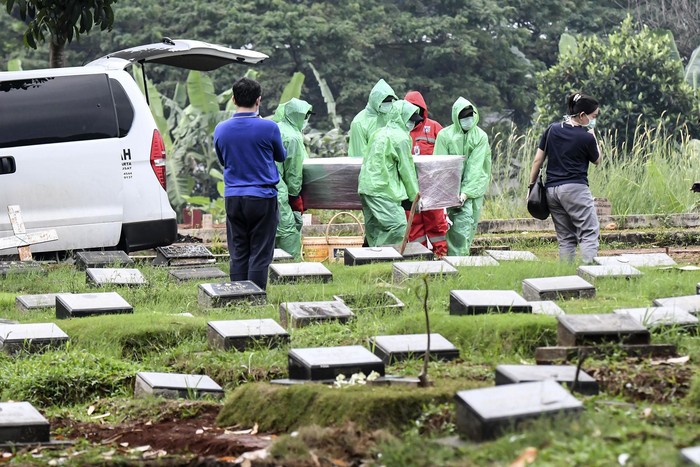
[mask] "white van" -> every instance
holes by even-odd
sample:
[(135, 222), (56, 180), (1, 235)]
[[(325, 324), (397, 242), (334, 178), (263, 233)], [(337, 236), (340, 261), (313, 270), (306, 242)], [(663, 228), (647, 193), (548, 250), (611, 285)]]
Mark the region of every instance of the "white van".
[[(27, 233), (56, 229), (58, 240), (31, 246), (33, 252), (44, 252), (118, 248), (127, 252), (171, 244), (177, 236), (176, 217), (166, 194), (165, 153), (163, 142), (144, 96), (127, 69), (134, 64), (158, 63), (207, 72), (229, 63), (256, 64), (268, 56), (249, 50), (237, 50), (197, 41), (164, 39), (163, 42), (124, 50), (106, 56), (80, 67), (10, 72), (0, 72), (0, 238), (14, 236), (6, 206), (19, 205)], [(16, 254), (16, 250), (0, 250), (0, 255)]]

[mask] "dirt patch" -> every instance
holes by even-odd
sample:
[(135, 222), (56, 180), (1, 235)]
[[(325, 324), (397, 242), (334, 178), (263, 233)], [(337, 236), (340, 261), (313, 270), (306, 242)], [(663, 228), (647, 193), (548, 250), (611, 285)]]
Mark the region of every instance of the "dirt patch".
[(686, 365), (668, 364), (656, 362), (637, 362), (630, 360), (625, 362), (615, 363), (590, 371), (591, 375), (598, 381), (601, 391), (614, 395), (620, 395), (631, 401), (646, 401), (656, 403), (665, 403), (681, 399), (688, 394), (693, 373), (692, 368)]

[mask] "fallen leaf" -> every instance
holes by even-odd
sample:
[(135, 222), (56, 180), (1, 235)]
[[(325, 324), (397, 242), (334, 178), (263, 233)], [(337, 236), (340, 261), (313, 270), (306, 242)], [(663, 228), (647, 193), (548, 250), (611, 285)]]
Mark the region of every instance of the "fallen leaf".
[(630, 457), (630, 455), (626, 453), (625, 453), (618, 455), (618, 461), (619, 465), (623, 466), (626, 465), (626, 464)]
[(247, 429), (245, 430), (238, 430), (228, 433), (229, 434), (241, 435), (246, 434), (250, 434), (252, 433), (252, 429)]
[(648, 407), (644, 409), (642, 413), (645, 419), (650, 417), (652, 413), (652, 408), (650, 407)]
[(150, 426), (153, 424), (151, 423), (153, 422), (149, 421), (145, 423), (146, 426)]
[(3, 452), (2, 457), (5, 458), (9, 458), (13, 456), (13, 453), (9, 452)]
[(259, 427), (258, 423), (255, 423), (254, 427), (252, 429), (250, 434), (252, 435), (256, 435), (258, 433), (258, 429)]
[(537, 448), (533, 447), (526, 447), (523, 451), (513, 463), (511, 463), (510, 467), (524, 467), (535, 462), (538, 452)]
[(666, 360), (667, 363), (676, 364), (682, 364), (686, 363), (690, 360), (690, 356), (689, 355), (676, 358), (671, 358)]
[(91, 419), (101, 419), (110, 416), (111, 414), (110, 412), (106, 412), (106, 413), (99, 415), (91, 417)]
[(147, 451), (152, 447), (149, 445), (144, 445), (132, 449), (131, 451), (134, 452), (143, 452)]
[(129, 442), (124, 442), (120, 443), (120, 446), (125, 448), (129, 446)]
[(617, 229), (617, 224), (613, 222), (606, 224), (604, 227), (605, 230), (613, 230)]
[(94, 411), (95, 410), (95, 406), (94, 405), (90, 405), (87, 410), (87, 415), (91, 415)]
[(195, 434), (200, 435), (204, 433), (204, 430), (202, 429), (197, 429), (195, 433)]

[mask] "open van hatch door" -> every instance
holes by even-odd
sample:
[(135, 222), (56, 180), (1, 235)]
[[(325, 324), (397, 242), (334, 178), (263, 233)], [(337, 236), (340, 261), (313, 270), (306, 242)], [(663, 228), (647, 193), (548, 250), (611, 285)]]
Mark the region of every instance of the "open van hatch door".
[(125, 68), (136, 63), (157, 63), (191, 70), (210, 71), (231, 63), (257, 64), (269, 57), (265, 54), (251, 50), (233, 49), (222, 46), (194, 40), (173, 40), (165, 38), (160, 42), (126, 49), (112, 53), (88, 63), (86, 66), (92, 66), (97, 65), (109, 68)]

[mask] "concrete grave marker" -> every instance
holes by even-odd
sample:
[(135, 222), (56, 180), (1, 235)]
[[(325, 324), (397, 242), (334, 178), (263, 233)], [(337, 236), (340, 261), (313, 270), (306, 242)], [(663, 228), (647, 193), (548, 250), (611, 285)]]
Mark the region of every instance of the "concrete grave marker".
[(403, 260), (403, 256), (393, 247), (352, 247), (348, 248), (345, 248), (344, 259), (344, 264), (347, 266), (355, 266), (379, 262), (386, 262), (399, 261)]
[(148, 372), (138, 372), (135, 380), (134, 397), (143, 397), (147, 395), (155, 395), (170, 399), (179, 398), (199, 398), (206, 395), (221, 399), (225, 395), (222, 388), (208, 376), (204, 375)]
[(557, 338), (559, 346), (571, 346), (594, 345), (606, 343), (615, 343), (639, 345), (650, 344), (650, 334), (647, 328), (628, 315), (611, 314), (589, 314), (567, 315), (557, 317), (558, 323)]
[(251, 319), (247, 320), (208, 321), (208, 340), (210, 347), (227, 350), (234, 349), (240, 351), (244, 351), (249, 348), (261, 345), (270, 348), (275, 348), (289, 343), (290, 337), (285, 329), (272, 319)]
[(522, 285), (523, 295), (528, 301), (566, 299), (575, 298), (594, 298), (596, 290), (594, 286), (579, 276), (561, 276), (557, 277), (535, 278), (522, 280)]
[(700, 295), (690, 295), (686, 296), (682, 296), (655, 299), (652, 303), (656, 306), (660, 306), (674, 308), (678, 308), (686, 311), (694, 315), (698, 315), (700, 312)]
[(332, 281), (332, 274), (323, 264), (316, 262), (300, 262), (296, 263), (285, 263), (271, 264), (269, 268), (270, 283), (283, 283), (303, 281), (315, 281), (328, 282)]
[(189, 244), (185, 245), (174, 245), (159, 247), (156, 248), (156, 257), (153, 262), (154, 265), (159, 266), (167, 265), (168, 266), (183, 266), (206, 265), (215, 263), (215, 257), (206, 247), (200, 244)]
[(593, 282), (597, 279), (602, 278), (620, 278), (629, 279), (639, 277), (643, 274), (639, 270), (627, 264), (611, 264), (607, 265), (583, 265), (578, 267), (577, 274), (588, 282)]
[(450, 293), (450, 315), (469, 315), (491, 313), (505, 313), (510, 312), (527, 313), (531, 313), (532, 307), (525, 299), (516, 292), (509, 290), (452, 290)]
[(46, 443), (50, 442), (50, 425), (47, 419), (35, 408), (28, 402), (0, 402), (0, 443)]
[(28, 311), (45, 309), (50, 308), (55, 308), (57, 293), (51, 293), (49, 294), (44, 294), (22, 295), (16, 297), (16, 307), (23, 311)]
[(532, 253), (528, 251), (504, 250), (485, 250), (485, 253), (493, 258), (497, 261), (538, 261), (538, 258)]
[(38, 262), (32, 261), (0, 261), (0, 278), (12, 275), (28, 275), (35, 274), (46, 275), (47, 273)]
[(634, 267), (650, 267), (669, 266), (673, 266), (677, 264), (668, 254), (664, 253), (627, 253), (619, 255), (625, 260), (627, 260), (627, 264)]
[(40, 352), (50, 348), (58, 348), (69, 342), (69, 336), (54, 323), (30, 323), (28, 324), (0, 324), (0, 348), (7, 353), (13, 354), (23, 350), (31, 353)]
[(486, 256), (446, 256), (442, 258), (442, 259), (450, 264), (455, 267), (472, 267), (493, 266), (497, 266), (500, 264), (493, 257), (485, 255)]
[(528, 302), (532, 307), (532, 313), (537, 314), (555, 316), (560, 316), (565, 314), (564, 310), (557, 305), (554, 301), (548, 300), (543, 300), (541, 301), (534, 301)]
[(670, 307), (649, 307), (647, 308), (639, 308), (617, 309), (612, 312), (616, 314), (626, 315), (631, 317), (644, 326), (648, 328), (673, 327), (685, 328), (690, 330), (697, 329), (699, 319), (683, 309)]
[(383, 292), (373, 292), (365, 294), (352, 294), (334, 295), (334, 299), (344, 303), (354, 312), (359, 311), (375, 311), (379, 310), (386, 311), (401, 311), (405, 306), (403, 302), (390, 292), (385, 291)]
[(127, 255), (124, 251), (118, 250), (114, 251), (87, 251), (77, 252), (75, 255), (76, 266), (81, 270), (85, 270), (89, 268), (127, 267), (134, 266), (134, 260)]
[(457, 404), (456, 423), (460, 435), (475, 441), (481, 441), (495, 438), (511, 427), (517, 427), (521, 422), (545, 416), (573, 415), (583, 410), (583, 404), (559, 384), (550, 380), (483, 388), (458, 392), (455, 397)]
[(579, 371), (577, 376), (577, 366), (573, 365), (497, 365), (495, 373), (495, 385), (515, 384), (538, 381), (552, 380), (570, 388), (579, 393), (587, 395), (596, 395), (599, 391), (599, 387), (597, 381), (583, 370)]
[(40, 232), (26, 233), (26, 229), (22, 217), (19, 205), (7, 205), (8, 215), (14, 236), (8, 237), (0, 238), (0, 251), (12, 248), (17, 248), (19, 259), (23, 262), (32, 260), (30, 245), (35, 244), (58, 240), (58, 235), (54, 229)]
[(335, 321), (346, 323), (355, 315), (345, 303), (336, 300), (331, 301), (303, 302), (282, 302), (279, 309), (280, 321), (283, 326), (288, 326), (296, 328), (305, 326), (314, 322)]
[[(417, 359), (422, 359), (425, 353), (427, 345), (427, 338), (426, 334), (411, 334), (407, 335), (394, 335), (376, 336), (369, 339), (370, 346), (373, 350), (374, 354), (381, 358), (386, 365), (412, 358)], [(450, 342), (441, 335), (437, 333), (430, 333), (430, 351), (431, 359), (446, 361), (450, 361), (460, 357), (459, 350)]]
[[(411, 261), (432, 261), (435, 257), (433, 252), (425, 246), (420, 243), (416, 242), (408, 242), (405, 247), (402, 255), (403, 259)], [(400, 249), (400, 245), (392, 245), (392, 249), (393, 247), (398, 253)]]
[(292, 262), (294, 259), (292, 255), (282, 249), (278, 248), (274, 248), (273, 258), (273, 262)]
[(693, 447), (685, 448), (680, 451), (682, 460), (686, 463), (690, 465), (700, 466), (700, 446)]
[(56, 296), (56, 317), (60, 319), (76, 317), (83, 317), (107, 314), (120, 314), (133, 313), (133, 307), (116, 292), (106, 292), (102, 293), (61, 294)]
[(288, 359), (289, 379), (314, 380), (334, 380), (340, 373), (349, 378), (354, 374), (362, 372), (368, 377), (373, 370), (383, 377), (385, 372), (384, 365), (381, 359), (363, 346), (350, 346), (307, 348), (291, 349), (288, 353)]
[(629, 260), (622, 257), (623, 256), (615, 255), (613, 256), (602, 256), (594, 257), (593, 260), (597, 265), (629, 265)]
[(409, 262), (393, 263), (393, 277), (395, 282), (401, 282), (408, 279), (422, 276), (426, 274), (435, 277), (444, 277), (452, 275), (457, 275), (458, 271), (451, 265), (444, 261), (413, 261)]
[(133, 268), (112, 268), (102, 267), (100, 268), (90, 268), (86, 269), (86, 282), (91, 285), (100, 287), (108, 285), (121, 286), (142, 286), (148, 284), (140, 270)]
[(265, 291), (252, 281), (233, 281), (235, 282), (213, 283), (200, 284), (198, 287), (198, 304), (204, 307), (211, 308), (224, 307), (230, 304), (245, 302), (256, 305), (261, 305), (267, 303), (267, 296)]
[(230, 278), (228, 277), (230, 276), (217, 267), (211, 266), (212, 267), (174, 268), (169, 271), (169, 275), (176, 279), (178, 282), (182, 282), (190, 280), (198, 280)]

